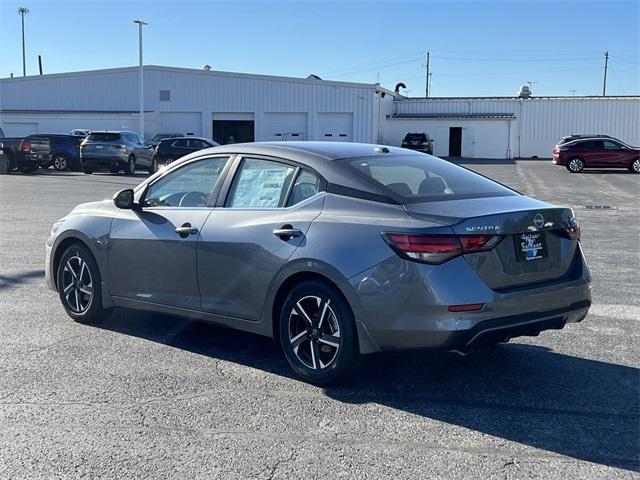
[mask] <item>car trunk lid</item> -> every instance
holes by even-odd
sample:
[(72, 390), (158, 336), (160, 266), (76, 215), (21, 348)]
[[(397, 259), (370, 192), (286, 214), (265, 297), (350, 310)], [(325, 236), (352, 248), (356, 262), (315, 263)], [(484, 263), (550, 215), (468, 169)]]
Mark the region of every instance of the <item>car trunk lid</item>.
[(565, 276), (571, 268), (578, 241), (569, 237), (567, 230), (575, 220), (571, 208), (558, 207), (524, 196), (506, 196), (406, 204), (405, 209), (412, 216), (449, 225), (456, 235), (500, 235), (503, 239), (491, 250), (465, 254), (464, 258), (490, 288), (498, 290), (550, 281)]

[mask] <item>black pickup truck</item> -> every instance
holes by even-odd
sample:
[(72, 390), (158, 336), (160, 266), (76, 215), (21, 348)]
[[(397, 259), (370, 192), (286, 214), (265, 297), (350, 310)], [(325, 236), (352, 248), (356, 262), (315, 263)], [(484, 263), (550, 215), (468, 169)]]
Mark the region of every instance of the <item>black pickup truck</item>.
[(8, 168), (9, 172), (18, 171), (25, 173), (31, 173), (35, 171), (42, 165), (48, 165), (50, 162), (50, 143), (48, 138), (34, 134), (23, 138), (15, 137), (8, 137), (0, 138), (1, 147), (8, 161)]

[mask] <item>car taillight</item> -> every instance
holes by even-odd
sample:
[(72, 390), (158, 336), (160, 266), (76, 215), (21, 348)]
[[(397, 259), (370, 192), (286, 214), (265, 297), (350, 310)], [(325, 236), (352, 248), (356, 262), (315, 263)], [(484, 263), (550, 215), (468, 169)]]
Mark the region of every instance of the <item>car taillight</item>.
[(388, 244), (401, 256), (410, 260), (437, 265), (463, 254), (488, 250), (496, 246), (503, 237), (499, 235), (438, 235), (387, 233), (382, 236)]
[(113, 144), (112, 147), (116, 149), (125, 149), (126, 147), (125, 145), (121, 144)]
[(29, 152), (31, 148), (31, 142), (28, 140), (24, 140), (22, 143), (22, 151), (25, 152)]
[(160, 152), (159, 151), (159, 145), (160, 144), (156, 145), (155, 150), (156, 153)]
[(572, 223), (569, 226), (565, 227), (565, 231), (569, 239), (574, 240), (580, 240), (581, 230), (578, 222), (575, 218)]

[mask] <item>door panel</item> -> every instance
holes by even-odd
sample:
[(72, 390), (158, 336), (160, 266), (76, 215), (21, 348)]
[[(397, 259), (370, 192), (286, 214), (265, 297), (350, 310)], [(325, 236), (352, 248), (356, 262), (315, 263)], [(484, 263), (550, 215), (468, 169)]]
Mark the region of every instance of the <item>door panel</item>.
[[(228, 208), (215, 209), (214, 213), (205, 223), (198, 244), (198, 276), (202, 298), (202, 307), (204, 311), (256, 321), (260, 316), (271, 284), (274, 278), (299, 245), (305, 242), (305, 236), (311, 223), (321, 212), (325, 195), (319, 194), (293, 207), (268, 209)], [(288, 240), (275, 236), (273, 231), (287, 225), (302, 231), (302, 235)]]
[(200, 295), (198, 287), (196, 271), (196, 254), (198, 234), (192, 234), (185, 237), (176, 233), (175, 229), (187, 223), (200, 232), (211, 212), (210, 208), (178, 208), (146, 208), (142, 210), (124, 210), (113, 220), (109, 245), (109, 260), (112, 283), (111, 290), (113, 295), (161, 304), (193, 309), (200, 309)]

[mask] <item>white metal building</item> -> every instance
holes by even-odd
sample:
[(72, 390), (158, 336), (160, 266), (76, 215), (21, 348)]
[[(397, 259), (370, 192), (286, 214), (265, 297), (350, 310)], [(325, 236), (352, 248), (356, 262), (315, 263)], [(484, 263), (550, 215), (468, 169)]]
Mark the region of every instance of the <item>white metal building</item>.
[[(550, 157), (553, 146), (561, 136), (579, 133), (609, 134), (633, 145), (640, 144), (640, 97), (537, 97), (407, 98), (371, 84), (325, 81), (311, 74), (308, 78), (293, 78), (157, 66), (144, 66), (145, 138), (161, 132), (179, 132), (210, 137), (221, 143), (248, 141), (293, 140), (348, 141), (399, 145), (407, 132), (426, 132), (434, 141), (434, 153), (439, 156), (459, 156), (481, 158)], [(8, 137), (35, 133), (68, 133), (72, 128), (138, 130), (138, 87), (139, 71), (136, 67), (0, 79), (0, 126)]]
[[(178, 132), (210, 137), (222, 143), (246, 141), (293, 140), (319, 140), (377, 142), (379, 138), (381, 103), (393, 104), (393, 94), (375, 85), (321, 80), (314, 76), (304, 79), (156, 66), (144, 66), (144, 80), (145, 138), (160, 132)], [(0, 80), (0, 126), (8, 137), (36, 133), (68, 133), (72, 128), (138, 130), (139, 92), (138, 88), (139, 72), (137, 67), (4, 79)]]
[(550, 157), (553, 147), (562, 136), (574, 134), (609, 134), (633, 145), (640, 145), (640, 97), (541, 97), (519, 98), (510, 97), (440, 98), (412, 98), (396, 97), (394, 113), (387, 118), (384, 125), (383, 142), (397, 145), (408, 131), (425, 132), (434, 140), (434, 154), (438, 156), (458, 156), (482, 158), (511, 158)]

